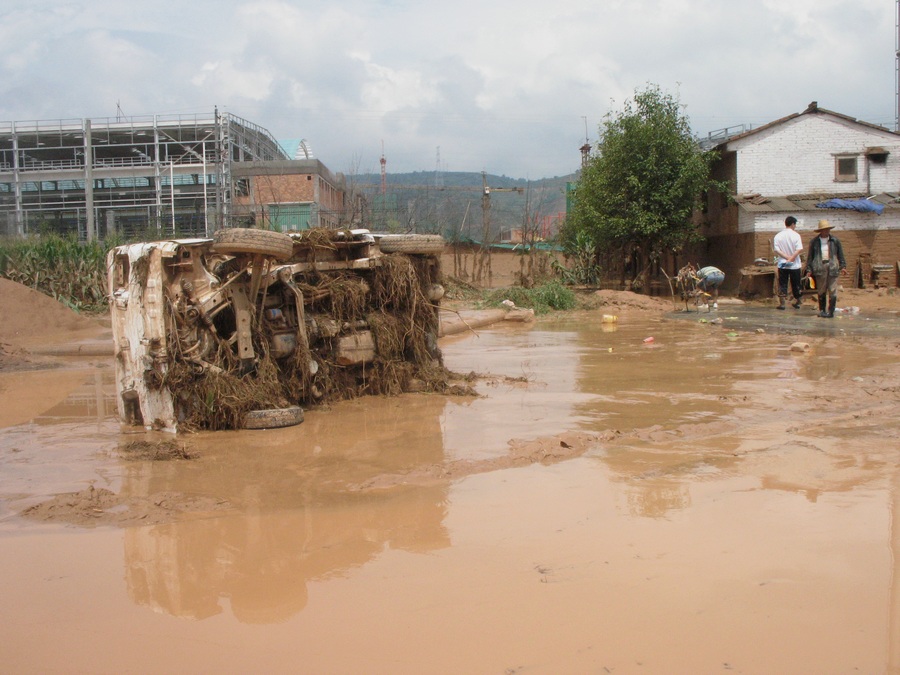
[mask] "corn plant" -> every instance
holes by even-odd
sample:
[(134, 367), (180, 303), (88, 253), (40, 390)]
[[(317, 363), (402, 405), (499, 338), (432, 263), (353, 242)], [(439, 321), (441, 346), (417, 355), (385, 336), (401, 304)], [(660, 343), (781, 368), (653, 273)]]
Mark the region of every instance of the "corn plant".
[(54, 234), (36, 238), (0, 240), (0, 276), (37, 290), (80, 312), (96, 312), (106, 310), (106, 253), (115, 242), (80, 242), (74, 235), (66, 237)]

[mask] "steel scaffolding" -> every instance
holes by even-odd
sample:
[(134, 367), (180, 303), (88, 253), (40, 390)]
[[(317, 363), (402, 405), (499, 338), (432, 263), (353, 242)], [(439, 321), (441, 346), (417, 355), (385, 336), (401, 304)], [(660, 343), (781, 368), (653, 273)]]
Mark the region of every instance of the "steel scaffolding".
[(213, 230), (231, 225), (231, 197), (246, 190), (245, 180), (233, 178), (232, 168), (235, 163), (289, 159), (285, 151), (267, 130), (243, 119), (216, 111), (211, 114), (150, 116), (36, 121), (0, 122), (0, 235), (21, 236), (36, 232), (78, 233), (79, 238), (89, 240), (118, 232), (127, 236), (144, 232), (165, 236), (208, 236)]

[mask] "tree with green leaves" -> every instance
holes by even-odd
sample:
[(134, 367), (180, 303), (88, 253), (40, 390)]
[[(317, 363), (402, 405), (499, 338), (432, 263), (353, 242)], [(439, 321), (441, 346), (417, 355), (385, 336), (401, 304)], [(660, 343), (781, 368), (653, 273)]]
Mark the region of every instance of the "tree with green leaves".
[(593, 251), (593, 263), (599, 266), (606, 261), (603, 272), (607, 276), (618, 268), (629, 271), (636, 289), (645, 281), (652, 265), (667, 251), (677, 251), (701, 238), (691, 217), (704, 192), (719, 187), (710, 177), (710, 165), (715, 156), (701, 150), (691, 131), (678, 99), (649, 84), (646, 89), (636, 91), (633, 99), (626, 101), (621, 112), (607, 114), (600, 128), (600, 139), (584, 166), (575, 188), (574, 208), (562, 233), (563, 243), (569, 253), (584, 255), (585, 246)]

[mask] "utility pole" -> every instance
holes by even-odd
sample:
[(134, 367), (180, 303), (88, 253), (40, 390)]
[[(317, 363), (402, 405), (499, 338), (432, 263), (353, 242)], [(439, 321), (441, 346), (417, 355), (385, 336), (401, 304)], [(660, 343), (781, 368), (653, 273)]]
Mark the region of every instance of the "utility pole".
[(584, 121), (585, 129), (585, 144), (581, 146), (580, 150), (582, 154), (582, 167), (585, 167), (587, 164), (589, 159), (589, 155), (591, 148), (588, 137), (588, 132), (587, 117), (582, 115)]
[(896, 12), (895, 31), (896, 33), (895, 48), (895, 131), (900, 132), (900, 0), (897, 0), (896, 7)]
[(436, 151), (435, 185), (436, 188), (440, 188), (444, 186), (442, 166), (441, 167), (440, 146), (437, 146)]
[(490, 285), (492, 274), (491, 267), (490, 244), (490, 211), (491, 207), (490, 196), (491, 188), (487, 185), (486, 172), (482, 171), (482, 211), (483, 227), (481, 249), (478, 263), (473, 271), (476, 282), (480, 282), (485, 275), (488, 280), (488, 285)]
[(88, 242), (92, 242), (97, 235), (94, 208), (93, 163), (92, 132), (91, 120), (87, 118), (83, 121), (84, 157), (85, 206), (86, 220), (86, 238)]
[(485, 275), (490, 286), (492, 279), (490, 247), (491, 243), (491, 192), (515, 192), (521, 194), (526, 190), (520, 187), (508, 188), (491, 188), (487, 183), (486, 172), (482, 171), (482, 206), (483, 228), (481, 247), (479, 259), (473, 270), (473, 276), (476, 282), (480, 282)]
[(386, 159), (384, 153), (384, 143), (382, 139), (382, 152), (380, 161), (381, 169), (381, 194), (383, 198), (386, 193)]

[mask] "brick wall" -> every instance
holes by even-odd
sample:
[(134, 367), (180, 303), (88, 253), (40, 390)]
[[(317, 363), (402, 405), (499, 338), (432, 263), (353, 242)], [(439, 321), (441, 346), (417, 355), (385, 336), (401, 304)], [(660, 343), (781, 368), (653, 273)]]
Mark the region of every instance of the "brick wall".
[(319, 219), (319, 226), (337, 228), (344, 206), (343, 202), (344, 196), (343, 191), (318, 174), (269, 174), (261, 173), (250, 178), (250, 194), (235, 197), (234, 205), (248, 214), (253, 213), (258, 223), (264, 220), (263, 215), (269, 205), (313, 203), (317, 205), (316, 213)]
[[(710, 264), (721, 268), (727, 277), (722, 289), (734, 293), (739, 285), (741, 269), (760, 257), (772, 261), (772, 233), (746, 233), (713, 237), (707, 239), (705, 251), (692, 252), (700, 265)], [(900, 260), (900, 230), (867, 230), (845, 231), (835, 229), (832, 234), (841, 241), (850, 277), (844, 283), (855, 288), (857, 270), (862, 254), (871, 253), (870, 263), (877, 265), (891, 265), (891, 272), (880, 274), (878, 281), (879, 285), (895, 287), (900, 286), (896, 265)], [(800, 234), (804, 245), (802, 259), (805, 264), (810, 243), (816, 236), (814, 232), (805, 231)], [(864, 279), (866, 288), (872, 287), (872, 279)]]
[[(722, 287), (724, 291), (730, 293), (736, 292), (740, 281), (740, 269), (750, 264), (756, 259), (763, 244), (762, 238), (751, 234), (732, 234), (722, 236), (710, 237), (707, 241), (703, 258), (697, 262), (701, 265), (714, 265), (723, 271), (726, 277)], [(771, 243), (767, 246), (771, 250)]]
[(316, 201), (316, 176), (309, 174), (301, 174), (297, 175), (265, 175), (255, 176), (252, 181), (252, 198), (255, 204), (265, 205), (274, 204), (299, 203)]
[[(860, 254), (871, 253), (870, 263), (875, 264), (891, 265), (891, 271), (886, 275), (882, 274), (879, 278), (879, 284), (897, 287), (900, 283), (897, 274), (897, 264), (900, 259), (900, 230), (867, 230), (843, 231), (836, 228), (832, 233), (841, 242), (847, 265), (852, 281), (847, 281), (848, 285), (855, 285), (857, 267), (860, 261)], [(803, 235), (804, 248), (806, 252), (815, 234)], [(871, 287), (871, 280), (866, 278), (864, 282), (866, 287)]]

